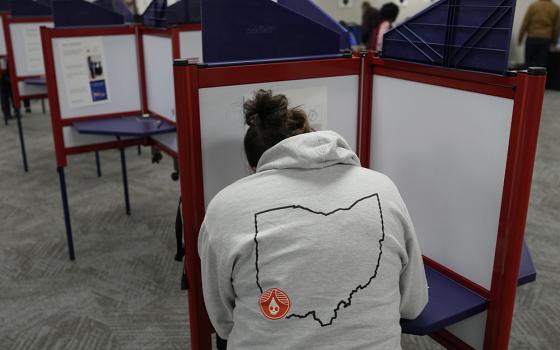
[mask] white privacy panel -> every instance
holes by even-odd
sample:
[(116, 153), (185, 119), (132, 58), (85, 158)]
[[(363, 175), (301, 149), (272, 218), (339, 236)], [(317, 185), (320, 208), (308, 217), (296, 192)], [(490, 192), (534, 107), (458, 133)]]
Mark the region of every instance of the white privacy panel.
[(4, 22), (3, 24), (4, 18), (0, 16), (0, 56), (4, 56), (7, 55), (7, 51), (6, 46), (4, 28)]
[[(67, 118), (141, 110), (141, 102), (135, 34), (126, 35), (114, 35), (88, 38), (99, 38), (102, 44), (104, 57), (103, 56), (104, 72), (108, 93), (108, 100), (102, 103), (98, 103), (81, 107), (71, 107), (68, 100), (66, 82), (64, 78), (60, 48), (59, 42), (69, 38), (53, 38), (53, 51), (61, 115), (63, 119)], [(81, 38), (70, 38), (71, 40)]]
[[(70, 126), (63, 127), (63, 132), (64, 144), (65, 148), (69, 148), (97, 144), (117, 141), (116, 136), (102, 135), (98, 135), (80, 134), (74, 127)], [(124, 140), (133, 139), (133, 137), (123, 137), (120, 139)]]
[(333, 130), (342, 135), (355, 150), (357, 142), (358, 76), (350, 76), (323, 78), (232, 86), (201, 89), (199, 93), (201, 126), (204, 192), (206, 206), (215, 195), (226, 186), (251, 173), (244, 153), (243, 140), (246, 130), (242, 111), (243, 99), (251, 97), (257, 89), (270, 89), (275, 93), (282, 93), (287, 96), (292, 107), (301, 106), (310, 116), (312, 126), (318, 130)]
[(152, 139), (166, 147), (175, 152), (178, 152), (177, 141), (177, 136), (176, 132), (172, 132), (174, 133), (168, 133), (159, 135), (155, 135), (151, 136)]
[(19, 77), (41, 75), (45, 75), (42, 46), (40, 32), (40, 27), (52, 27), (55, 25), (51, 22), (39, 22), (35, 23), (12, 23), (9, 25), (16, 71), (16, 75)]
[(23, 81), (19, 81), (21, 82), (18, 82), (18, 90), (21, 97), (36, 95), (46, 95), (47, 93), (47, 86), (27, 84)]
[(143, 35), (144, 46), (144, 56), (148, 105), (149, 110), (173, 121), (177, 120), (176, 119), (173, 67), (172, 43), (171, 38), (151, 35)]
[(505, 171), (513, 104), (513, 100), (381, 76), (374, 76), (371, 157), (371, 168), (389, 176), (397, 185), (407, 205), (418, 235), (423, 254), (480, 285), (490, 290)]
[(180, 49), (181, 58), (198, 58), (201, 63), (203, 61), (202, 42), (202, 31), (185, 31), (179, 33), (179, 37)]

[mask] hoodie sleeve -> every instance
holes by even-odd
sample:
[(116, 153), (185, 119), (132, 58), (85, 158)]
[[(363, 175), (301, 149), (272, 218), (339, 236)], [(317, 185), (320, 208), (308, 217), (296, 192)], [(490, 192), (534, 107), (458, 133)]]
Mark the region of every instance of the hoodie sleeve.
[(198, 239), (198, 249), (201, 262), (201, 274), (204, 300), (209, 317), (216, 331), (221, 338), (228, 339), (233, 326), (233, 311), (235, 303), (235, 294), (231, 282), (231, 268), (228, 269), (223, 254), (220, 254), (220, 247), (212, 242), (210, 233), (208, 232), (205, 224), (203, 222)]
[(422, 257), (417, 237), (409, 214), (404, 203), (401, 202), (403, 213), (401, 220), (403, 221), (405, 247), (407, 258), (403, 263), (400, 278), (400, 289), (401, 299), (400, 308), (401, 318), (408, 319), (414, 319), (418, 317), (428, 302), (428, 289)]

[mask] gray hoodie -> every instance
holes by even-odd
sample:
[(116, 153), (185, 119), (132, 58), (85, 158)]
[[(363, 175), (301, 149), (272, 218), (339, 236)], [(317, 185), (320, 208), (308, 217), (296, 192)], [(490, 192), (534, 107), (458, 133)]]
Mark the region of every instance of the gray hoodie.
[(343, 138), (334, 132), (324, 131), (296, 136), (286, 139), (264, 153), (259, 162), (256, 174), (240, 180), (221, 191), (209, 204), (198, 245), (202, 266), (203, 291), (208, 314), (218, 334), (228, 340), (228, 350), (275, 349), (331, 349), (336, 350), (359, 349), (400, 349), (400, 318), (416, 318), (427, 304), (427, 284), (417, 239), (407, 210), (395, 185), (384, 175), (361, 167), (358, 158)]

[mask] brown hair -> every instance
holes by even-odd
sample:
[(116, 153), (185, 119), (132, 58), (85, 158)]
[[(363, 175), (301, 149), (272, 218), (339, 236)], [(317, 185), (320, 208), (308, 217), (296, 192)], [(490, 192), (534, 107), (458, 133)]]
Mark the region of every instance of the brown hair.
[(288, 100), (286, 96), (281, 94), (273, 95), (271, 90), (261, 90), (255, 92), (253, 98), (245, 102), (243, 106), (246, 123), (249, 127), (244, 139), (244, 145), (246, 156), (251, 167), (256, 167), (263, 153), (281, 141), (289, 137), (313, 131), (310, 127), (306, 113), (299, 108), (288, 108)]

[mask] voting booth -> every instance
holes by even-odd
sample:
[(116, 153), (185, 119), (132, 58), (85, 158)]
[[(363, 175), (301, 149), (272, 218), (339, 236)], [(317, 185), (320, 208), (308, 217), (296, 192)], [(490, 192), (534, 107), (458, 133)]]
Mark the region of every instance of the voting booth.
[(49, 27), (53, 26), (51, 14), (51, 9), (48, 5), (30, 0), (9, 0), (11, 14), (2, 16), (3, 34), (5, 42), (8, 72), (10, 76), (13, 104), (17, 121), (22, 155), (24, 170), (28, 172), (28, 165), (23, 132), (20, 119), (21, 115), (20, 110), (23, 100), (38, 99), (43, 99), (47, 97), (47, 88), (44, 80), (45, 70), (43, 62), (43, 55), (39, 29), (44, 26)]
[[(218, 191), (250, 173), (243, 149), (244, 126), (242, 109), (243, 101), (262, 88), (285, 94), (293, 106), (301, 106), (307, 113), (315, 130), (331, 129), (340, 133), (359, 155), (363, 166), (385, 173), (397, 184), (412, 217), (423, 252), (431, 301), (417, 320), (402, 320), (403, 333), (430, 336), (448, 349), (507, 349), (517, 285), (535, 280), (535, 271), (523, 241), (546, 73), (538, 69), (501, 75), (431, 66), (418, 62), (403, 62), (402, 58), (384, 59), (365, 53), (354, 55), (337, 53), (336, 36), (315, 34), (315, 41), (325, 43), (319, 48), (293, 45), (292, 57), (274, 56), (292, 42), (292, 36), (284, 36), (282, 24), (302, 23), (302, 32), (312, 32), (319, 21), (309, 19), (321, 15), (310, 3), (296, 11), (285, 2), (248, 1), (238, 10), (217, 0), (210, 0), (202, 4), (204, 54), (205, 62), (201, 64), (187, 59), (176, 61), (174, 69), (184, 237), (189, 285), (189, 309), (192, 349), (211, 349), (211, 328), (203, 302), (197, 241), (206, 206)], [(274, 42), (274, 46), (250, 50), (239, 37), (250, 36), (254, 28), (265, 42)], [(240, 43), (241, 48), (216, 47), (209, 33), (231, 33), (223, 39)], [(250, 18), (257, 13), (263, 18), (277, 18), (275, 24), (262, 31), (256, 30)], [(470, 60), (485, 59), (477, 50), (472, 50)]]
[[(175, 124), (176, 116), (172, 60), (184, 57), (202, 60), (202, 37), (200, 19), (199, 1), (183, 0), (167, 7), (166, 1), (156, 1), (152, 2), (143, 15), (143, 25), (139, 30), (142, 67), (141, 73), (143, 78), (143, 104), (147, 112)], [(177, 142), (176, 133), (161, 135), (153, 136), (154, 143), (176, 158), (177, 152)]]
[[(175, 130), (175, 107), (172, 59), (185, 55), (201, 57), (200, 25), (195, 23), (184, 24), (196, 18), (196, 12), (187, 1), (182, 1), (156, 14), (171, 26), (164, 28), (156, 28), (124, 24), (127, 20), (126, 10), (114, 2), (98, 1), (94, 3), (78, 0), (58, 0), (53, 5), (55, 28), (41, 28), (42, 42), (45, 53), (45, 62), (51, 112), (52, 126), (64, 213), (69, 254), (71, 260), (75, 258), (64, 171), (70, 155), (95, 151), (98, 173), (100, 177), (99, 151), (113, 149), (120, 150), (124, 194), (126, 213), (130, 214), (125, 148), (140, 145), (156, 147), (176, 159), (177, 155), (177, 140)], [(152, 153), (152, 162), (159, 162), (160, 151)], [(145, 15), (154, 17), (152, 4)], [(156, 0), (155, 4), (167, 3)]]

